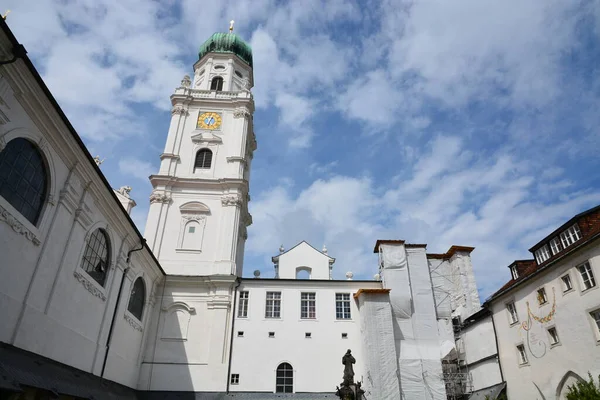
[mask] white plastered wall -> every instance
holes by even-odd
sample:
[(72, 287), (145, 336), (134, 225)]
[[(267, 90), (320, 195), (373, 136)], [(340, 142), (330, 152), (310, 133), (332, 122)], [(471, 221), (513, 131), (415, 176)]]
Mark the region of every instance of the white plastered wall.
[(330, 279), (330, 266), (333, 262), (333, 258), (314, 248), (307, 243), (303, 241), (291, 249), (275, 258), (278, 270), (278, 277), (281, 279), (296, 279), (298, 270), (307, 270), (311, 279), (315, 279), (326, 280)]

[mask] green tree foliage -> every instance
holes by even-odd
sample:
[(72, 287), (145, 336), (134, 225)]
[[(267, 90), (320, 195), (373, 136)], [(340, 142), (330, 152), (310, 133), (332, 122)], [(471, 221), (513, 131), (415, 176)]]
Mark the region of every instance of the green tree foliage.
[(573, 385), (568, 387), (567, 400), (600, 400), (600, 376), (598, 384), (595, 383), (592, 375), (588, 373), (589, 377), (589, 381), (580, 381)]

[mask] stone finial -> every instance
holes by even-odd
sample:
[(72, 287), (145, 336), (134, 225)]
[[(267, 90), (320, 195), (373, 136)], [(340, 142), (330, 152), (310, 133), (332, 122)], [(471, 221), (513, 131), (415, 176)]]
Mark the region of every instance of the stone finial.
[(283, 245), (284, 244), (282, 244), (279, 249), (280, 254), (284, 253), (285, 249)]
[(94, 156), (94, 160), (97, 166), (99, 166), (106, 160), (104, 159), (100, 160), (100, 156), (96, 156), (95, 158)]
[(322, 253), (326, 254), (327, 256), (328, 252), (326, 245), (324, 244), (322, 249)]
[(375, 274), (373, 277), (375, 281), (380, 281), (381, 277), (380, 274)]
[(181, 86), (187, 88), (189, 88), (191, 85), (191, 79), (189, 75), (185, 75), (182, 80), (181, 82)]
[(352, 280), (353, 278), (353, 273), (350, 271), (345, 274), (345, 275), (347, 279), (348, 280)]

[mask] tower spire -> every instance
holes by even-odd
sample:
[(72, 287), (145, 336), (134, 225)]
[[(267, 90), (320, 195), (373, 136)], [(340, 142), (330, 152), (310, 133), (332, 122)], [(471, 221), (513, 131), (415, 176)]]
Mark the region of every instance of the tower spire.
[(234, 24), (235, 22), (236, 21), (232, 20), (230, 22), (229, 32), (232, 33), (234, 28)]

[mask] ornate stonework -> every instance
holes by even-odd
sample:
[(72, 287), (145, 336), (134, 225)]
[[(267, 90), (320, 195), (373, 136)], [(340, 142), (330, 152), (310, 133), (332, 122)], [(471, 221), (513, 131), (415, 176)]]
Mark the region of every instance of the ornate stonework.
[(150, 196), (150, 203), (169, 203), (171, 199), (172, 198), (168, 195), (163, 193), (153, 192)]
[(20, 222), (10, 214), (7, 210), (0, 206), (0, 219), (6, 222), (15, 232), (24, 236), (29, 240), (33, 242), (36, 246), (40, 244), (40, 240), (36, 237), (34, 233), (32, 232)]
[(172, 115), (179, 114), (184, 116), (188, 115), (188, 113), (187, 109), (181, 106), (175, 106), (174, 108), (173, 106), (172, 112), (171, 110)]
[(143, 332), (143, 329), (141, 325), (137, 319), (133, 317), (126, 313), (124, 314), (124, 318), (132, 328), (140, 332)]
[(188, 221), (192, 220), (197, 221), (202, 221), (206, 219), (206, 216), (204, 215), (193, 215), (187, 214), (189, 215), (182, 215), (182, 217), (183, 219)]
[(221, 197), (221, 201), (223, 206), (241, 206), (242, 204), (242, 198), (238, 195), (225, 195)]
[(249, 111), (245, 108), (241, 107), (243, 108), (238, 108), (233, 111), (234, 118), (245, 118), (250, 116), (251, 115)]
[(78, 271), (74, 271), (74, 277), (93, 295), (99, 298), (103, 301), (106, 301), (106, 297), (95, 285), (95, 284), (88, 280), (88, 278)]

